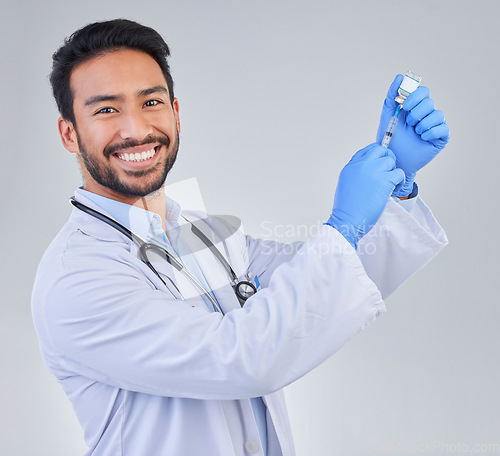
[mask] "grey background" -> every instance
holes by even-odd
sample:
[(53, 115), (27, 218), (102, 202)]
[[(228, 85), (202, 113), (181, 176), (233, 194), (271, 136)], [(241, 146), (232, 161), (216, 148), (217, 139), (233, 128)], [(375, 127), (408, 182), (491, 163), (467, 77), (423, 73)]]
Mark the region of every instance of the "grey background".
[(387, 300), (388, 312), (327, 362), (286, 389), (298, 455), (464, 454), (465, 444), (470, 454), (500, 454), (498, 304), (498, 206), (496, 194), (498, 183), (498, 20), (500, 9), (498, 1), (281, 1), (95, 1), (1, 1), (1, 139), (2, 233), (0, 347), (0, 438), (2, 455), (81, 455), (85, 448), (80, 428), (63, 391), (42, 365), (30, 313), (31, 287), (40, 256), (71, 212), (67, 199), (81, 181), (74, 158), (61, 147), (56, 128), (57, 112), (48, 87), (51, 54), (71, 32), (91, 21), (122, 17), (138, 20), (159, 30), (173, 48), (171, 63), (181, 110), (182, 133), (180, 155), (169, 182), (197, 176), (209, 212), (239, 215), (247, 233), (265, 235), (272, 226), (274, 238), (291, 242), (329, 216), (338, 172), (355, 151), (374, 141), (382, 101), (395, 74), (410, 69), (421, 75), (452, 129), (452, 140), (446, 150), (418, 176), (421, 194), (448, 233), (450, 244), (442, 254)]

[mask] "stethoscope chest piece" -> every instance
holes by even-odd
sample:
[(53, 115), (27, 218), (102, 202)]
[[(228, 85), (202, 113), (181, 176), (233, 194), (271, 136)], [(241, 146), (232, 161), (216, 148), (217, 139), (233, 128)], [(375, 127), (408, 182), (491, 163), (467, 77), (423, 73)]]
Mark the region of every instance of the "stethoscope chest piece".
[(256, 287), (250, 282), (246, 281), (239, 281), (235, 286), (235, 292), (240, 301), (241, 306), (243, 307), (244, 302), (250, 297), (254, 295), (257, 291)]

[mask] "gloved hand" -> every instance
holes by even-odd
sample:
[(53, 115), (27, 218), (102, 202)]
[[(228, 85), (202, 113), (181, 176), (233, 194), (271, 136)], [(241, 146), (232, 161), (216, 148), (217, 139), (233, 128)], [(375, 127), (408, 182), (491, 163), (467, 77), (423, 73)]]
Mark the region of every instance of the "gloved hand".
[(327, 223), (341, 233), (356, 250), (359, 240), (369, 231), (378, 220), (388, 201), (396, 185), (404, 180), (405, 176), (402, 170), (396, 168), (396, 158), (392, 151), (377, 144), (371, 144), (356, 153), (341, 171), (337, 185), (332, 213)]
[[(430, 92), (427, 87), (420, 86), (407, 97), (400, 112), (397, 125), (389, 146), (396, 156), (396, 166), (405, 172), (405, 182), (397, 187), (393, 195), (402, 197), (407, 196), (411, 193), (416, 173), (436, 156), (445, 146), (448, 142), (450, 137), (450, 131), (442, 111), (435, 110), (433, 100), (429, 98)], [(390, 120), (398, 105), (395, 99), (398, 93), (398, 89), (403, 79), (403, 75), (397, 75), (390, 87), (384, 103), (377, 135), (377, 143), (381, 142)]]

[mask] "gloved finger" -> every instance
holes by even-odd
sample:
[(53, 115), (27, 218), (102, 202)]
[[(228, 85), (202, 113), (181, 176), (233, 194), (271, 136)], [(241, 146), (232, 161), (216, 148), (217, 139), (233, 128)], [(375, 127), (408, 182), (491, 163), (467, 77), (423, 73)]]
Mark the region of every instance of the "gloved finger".
[(383, 157), (378, 160), (379, 169), (382, 171), (391, 171), (395, 169), (396, 167), (396, 159), (388, 155)]
[(430, 90), (424, 86), (420, 86), (409, 95), (403, 104), (403, 110), (410, 111), (425, 98), (429, 98), (430, 94)]
[(394, 187), (398, 185), (400, 183), (404, 182), (405, 178), (405, 174), (403, 170), (400, 168), (396, 168), (393, 170), (388, 172), (388, 177), (390, 181), (394, 186)]
[(403, 75), (397, 74), (395, 78), (391, 84), (384, 102), (384, 108), (391, 109), (391, 115), (396, 108), (398, 104), (395, 99), (398, 95), (398, 90), (403, 80)]
[(429, 98), (425, 98), (413, 108), (409, 111), (406, 117), (406, 123), (411, 126), (415, 126), (418, 123), (425, 117), (435, 110), (435, 105), (433, 100)]
[(421, 120), (415, 127), (415, 132), (419, 135), (428, 130), (434, 127), (445, 123), (445, 117), (443, 112), (439, 110), (435, 110)]
[(354, 154), (350, 160), (350, 162), (353, 162), (358, 160), (362, 158), (368, 153), (376, 147), (381, 147), (377, 143), (373, 143), (359, 150)]
[(380, 146), (382, 149), (381, 157), (389, 157), (395, 161), (396, 161), (397, 158), (393, 151), (391, 149)]
[(391, 156), (395, 158), (395, 156), (393, 152), (389, 149), (385, 147), (380, 146), (380, 144), (374, 143), (373, 145), (374, 147), (367, 151), (364, 157), (366, 159), (370, 160), (374, 160), (387, 156)]
[(441, 140), (445, 142), (445, 144), (449, 141), (450, 137), (450, 127), (446, 124), (441, 124), (430, 129), (424, 132), (421, 136), (422, 140), (431, 142), (432, 141)]

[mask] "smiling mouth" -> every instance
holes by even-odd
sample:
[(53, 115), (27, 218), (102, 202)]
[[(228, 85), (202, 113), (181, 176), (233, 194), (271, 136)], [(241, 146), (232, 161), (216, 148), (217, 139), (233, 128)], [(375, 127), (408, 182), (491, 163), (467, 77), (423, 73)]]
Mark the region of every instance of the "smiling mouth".
[(160, 146), (157, 146), (149, 150), (139, 153), (118, 153), (114, 155), (118, 158), (123, 161), (132, 162), (141, 162), (149, 159), (155, 156)]

